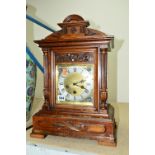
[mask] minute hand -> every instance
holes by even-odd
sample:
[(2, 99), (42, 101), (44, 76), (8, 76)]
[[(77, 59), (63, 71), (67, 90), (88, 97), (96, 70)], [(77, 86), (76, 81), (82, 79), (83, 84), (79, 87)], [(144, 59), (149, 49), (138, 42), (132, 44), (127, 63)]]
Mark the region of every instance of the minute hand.
[(73, 85), (77, 85), (79, 83), (83, 83), (87, 80), (82, 80), (84, 79), (81, 80), (77, 82), (73, 83)]

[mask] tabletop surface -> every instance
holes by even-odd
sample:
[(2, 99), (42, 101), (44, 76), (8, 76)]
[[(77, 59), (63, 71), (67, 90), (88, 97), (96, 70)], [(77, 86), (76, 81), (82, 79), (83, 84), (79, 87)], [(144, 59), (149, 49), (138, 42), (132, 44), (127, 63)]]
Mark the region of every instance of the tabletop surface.
[(61, 151), (83, 155), (128, 155), (129, 153), (129, 104), (127, 103), (113, 103), (112, 105), (114, 106), (115, 110), (115, 118), (117, 126), (117, 145), (116, 147), (112, 147), (100, 145), (98, 145), (97, 141), (93, 140), (84, 139), (72, 138), (55, 136), (49, 135), (44, 139), (31, 138), (30, 135), (32, 129), (27, 130), (27, 145), (32, 145), (42, 147), (49, 149), (59, 150)]

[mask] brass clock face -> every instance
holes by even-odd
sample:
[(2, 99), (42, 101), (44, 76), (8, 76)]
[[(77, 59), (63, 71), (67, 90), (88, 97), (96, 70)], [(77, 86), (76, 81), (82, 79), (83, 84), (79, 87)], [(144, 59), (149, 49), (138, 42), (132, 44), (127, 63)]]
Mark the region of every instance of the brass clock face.
[(56, 91), (56, 99), (58, 104), (67, 104), (86, 105), (93, 105), (94, 86), (94, 65), (90, 64), (80, 65), (68, 65), (60, 64), (56, 66), (56, 86), (57, 84)]

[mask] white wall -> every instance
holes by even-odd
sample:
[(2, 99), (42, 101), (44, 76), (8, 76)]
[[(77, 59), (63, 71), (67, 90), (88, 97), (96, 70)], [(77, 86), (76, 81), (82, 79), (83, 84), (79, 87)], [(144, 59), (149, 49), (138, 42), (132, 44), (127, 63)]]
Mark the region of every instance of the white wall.
[[(45, 23), (56, 30), (60, 29), (56, 24), (63, 21), (65, 17), (71, 14), (77, 14), (81, 15), (84, 19), (89, 20), (91, 27), (115, 36), (115, 49), (109, 54), (108, 65), (108, 78), (109, 102), (128, 102), (128, 87), (129, 82), (128, 75), (129, 70), (128, 65), (129, 65), (128, 60), (128, 29), (128, 0), (43, 0), (27, 0), (28, 9), (27, 10), (27, 14), (31, 15), (36, 18)], [(27, 40), (28, 44), (33, 51), (37, 58), (42, 62), (42, 54), (39, 48), (32, 41), (36, 39), (41, 39), (50, 34), (50, 32), (38, 26), (27, 21)], [(43, 97), (42, 91), (43, 87), (43, 79), (42, 74), (38, 70), (38, 80), (36, 92), (36, 97)]]

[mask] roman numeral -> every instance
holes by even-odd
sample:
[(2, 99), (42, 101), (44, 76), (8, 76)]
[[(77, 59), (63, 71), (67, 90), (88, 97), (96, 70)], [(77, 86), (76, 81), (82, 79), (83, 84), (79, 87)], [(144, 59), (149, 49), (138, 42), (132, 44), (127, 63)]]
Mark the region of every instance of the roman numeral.
[(66, 90), (64, 88), (60, 90), (63, 92)]
[(84, 96), (80, 95), (81, 99), (83, 99), (83, 97)]
[(61, 85), (63, 85), (63, 82), (58, 83)]
[(88, 89), (85, 89), (84, 93), (85, 91), (85, 93), (89, 93)]
[(76, 100), (76, 96), (74, 96), (74, 100)]
[(66, 97), (69, 98), (70, 96), (70, 94), (67, 94)]
[(91, 83), (86, 83), (88, 87), (89, 85), (90, 87)]

